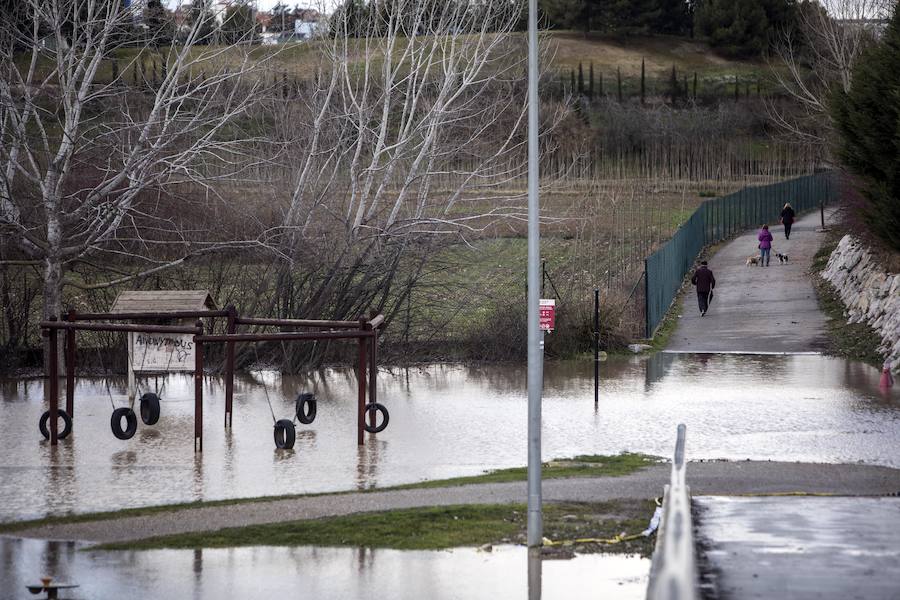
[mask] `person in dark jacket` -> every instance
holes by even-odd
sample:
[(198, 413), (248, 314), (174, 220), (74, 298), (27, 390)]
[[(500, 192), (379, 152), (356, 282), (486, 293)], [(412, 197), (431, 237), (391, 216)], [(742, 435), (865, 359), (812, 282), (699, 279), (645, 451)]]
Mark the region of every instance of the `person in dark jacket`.
[(784, 227), (785, 238), (789, 240), (792, 225), (795, 219), (795, 213), (790, 204), (786, 202), (780, 215), (780, 219)]
[(701, 317), (705, 315), (709, 307), (713, 294), (712, 290), (715, 288), (716, 282), (712, 271), (708, 268), (707, 261), (702, 261), (699, 268), (695, 271), (690, 282), (697, 287), (698, 303)]

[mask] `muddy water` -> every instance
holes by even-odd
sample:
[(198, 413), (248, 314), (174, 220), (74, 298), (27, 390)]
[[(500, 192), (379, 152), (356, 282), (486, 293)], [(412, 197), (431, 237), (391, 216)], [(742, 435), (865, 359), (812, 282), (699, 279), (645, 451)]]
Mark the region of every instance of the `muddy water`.
[(533, 559), (523, 547), (500, 546), (487, 553), (468, 548), (441, 552), (302, 547), (291, 548), (261, 547), (231, 549), (125, 552), (80, 551), (77, 544), (0, 538), (0, 600), (13, 600), (28, 596), (24, 588), (46, 574), (60, 581), (81, 584), (75, 596), (92, 600), (120, 600), (124, 597), (211, 600), (293, 597), (333, 600), (375, 598), (403, 600), (440, 599), (540, 600), (594, 598), (638, 599), (644, 597), (650, 560), (634, 556), (604, 555), (583, 555), (567, 561)]
[[(523, 465), (526, 461), (526, 401), (524, 367), (435, 365), (424, 368), (382, 371), (378, 380), (378, 399), (390, 409), (389, 428), (357, 448), (355, 433), (356, 381), (351, 371), (330, 370), (308, 377), (283, 377), (269, 372), (249, 374), (235, 383), (235, 412), (232, 430), (223, 428), (224, 392), (222, 380), (210, 376), (205, 383), (204, 453), (193, 453), (193, 382), (187, 375), (142, 382), (142, 390), (157, 389), (163, 397), (162, 417), (155, 427), (140, 426), (135, 437), (125, 442), (113, 438), (108, 425), (112, 407), (126, 404), (124, 382), (80, 379), (76, 387), (76, 432), (54, 449), (40, 436), (36, 425), (44, 408), (42, 381), (4, 381), (0, 387), (0, 520), (196, 500), (355, 489), (476, 473), (486, 469)], [(900, 467), (900, 392), (879, 393), (877, 369), (847, 361), (817, 356), (709, 356), (660, 354), (648, 359), (622, 359), (603, 364), (600, 402), (594, 406), (591, 363), (550, 364), (546, 367), (543, 412), (543, 452), (546, 459), (585, 453), (614, 453), (626, 450), (669, 456), (678, 422), (687, 423), (689, 457), (830, 462), (862, 462)], [(277, 418), (290, 418), (294, 399), (300, 391), (314, 391), (319, 398), (318, 415), (312, 426), (299, 425), (294, 451), (275, 451), (269, 402)]]

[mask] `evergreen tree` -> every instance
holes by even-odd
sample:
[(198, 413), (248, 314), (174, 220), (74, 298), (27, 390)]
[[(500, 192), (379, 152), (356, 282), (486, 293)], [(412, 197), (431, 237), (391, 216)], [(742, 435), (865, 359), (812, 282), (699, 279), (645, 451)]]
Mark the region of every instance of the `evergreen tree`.
[(645, 60), (642, 58), (641, 68), (640, 89), (640, 101), (642, 105), (645, 104), (646, 86)]
[(621, 71), (620, 67), (617, 67), (617, 98), (619, 103), (622, 103), (623, 99)]
[(255, 35), (255, 20), (252, 7), (247, 4), (238, 4), (227, 7), (220, 30), (222, 41), (227, 44), (235, 44), (241, 42), (250, 42), (254, 41)]
[(578, 29), (586, 33), (596, 28), (599, 23), (598, 19), (600, 12), (601, 3), (597, 0), (539, 0), (540, 10), (543, 15), (549, 22), (551, 28), (560, 29)]
[(861, 55), (854, 68), (850, 91), (846, 94), (838, 88), (831, 103), (831, 111), (840, 135), (839, 156), (850, 171), (858, 177), (865, 202), (862, 215), (872, 232), (894, 250), (900, 251), (900, 11), (895, 7), (891, 21), (878, 43)]
[(675, 65), (673, 65), (671, 71), (669, 79), (669, 91), (668, 89), (671, 104), (675, 104), (678, 98), (679, 94), (679, 86), (677, 77), (677, 73)]
[(192, 27), (201, 22), (198, 34), (198, 41), (201, 45), (210, 43), (214, 30), (214, 25), (215, 21), (212, 14), (212, 0), (192, 0), (189, 16), (189, 23)]
[(593, 100), (595, 90), (594, 71), (593, 64), (592, 61), (589, 65), (589, 78), (588, 97)]
[(577, 81), (578, 89), (578, 93), (581, 97), (585, 95), (585, 83), (582, 63), (579, 61), (578, 70), (578, 76)]
[(163, 6), (161, 0), (148, 0), (144, 12), (143, 17), (144, 23), (147, 27), (147, 33), (151, 44), (155, 46), (165, 46), (170, 45), (174, 38), (175, 32), (175, 28), (174, 19), (170, 12)]
[(287, 4), (278, 1), (270, 11), (271, 19), (268, 29), (272, 32), (293, 31), (293, 15)]
[(784, 29), (793, 29), (796, 24), (796, 0), (705, 0), (695, 11), (694, 22), (697, 33), (708, 38), (710, 44), (724, 55), (738, 57), (752, 57), (761, 55), (768, 46), (772, 37)]

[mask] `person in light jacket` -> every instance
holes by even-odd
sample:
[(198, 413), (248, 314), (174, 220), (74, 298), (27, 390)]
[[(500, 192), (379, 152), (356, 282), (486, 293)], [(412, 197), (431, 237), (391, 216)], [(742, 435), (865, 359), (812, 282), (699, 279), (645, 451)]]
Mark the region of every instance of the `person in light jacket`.
[(712, 291), (715, 287), (716, 283), (713, 273), (707, 266), (707, 261), (702, 261), (699, 268), (694, 273), (691, 280), (692, 284), (696, 286), (697, 290), (699, 308), (701, 316), (705, 316), (713, 295)]
[(768, 225), (763, 225), (763, 226), (758, 235), (760, 255), (759, 266), (768, 266), (769, 264), (770, 254), (773, 237), (769, 230)]

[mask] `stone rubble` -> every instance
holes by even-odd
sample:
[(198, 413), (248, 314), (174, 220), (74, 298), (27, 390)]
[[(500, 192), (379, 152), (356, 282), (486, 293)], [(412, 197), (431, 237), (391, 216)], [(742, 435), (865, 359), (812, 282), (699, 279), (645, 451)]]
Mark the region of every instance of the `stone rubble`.
[(838, 292), (845, 307), (845, 315), (850, 323), (865, 322), (881, 336), (882, 343), (878, 350), (884, 354), (891, 363), (893, 371), (900, 372), (900, 274), (888, 274), (873, 258), (866, 247), (852, 235), (845, 235), (831, 255), (827, 266), (821, 273), (822, 277), (831, 283)]

